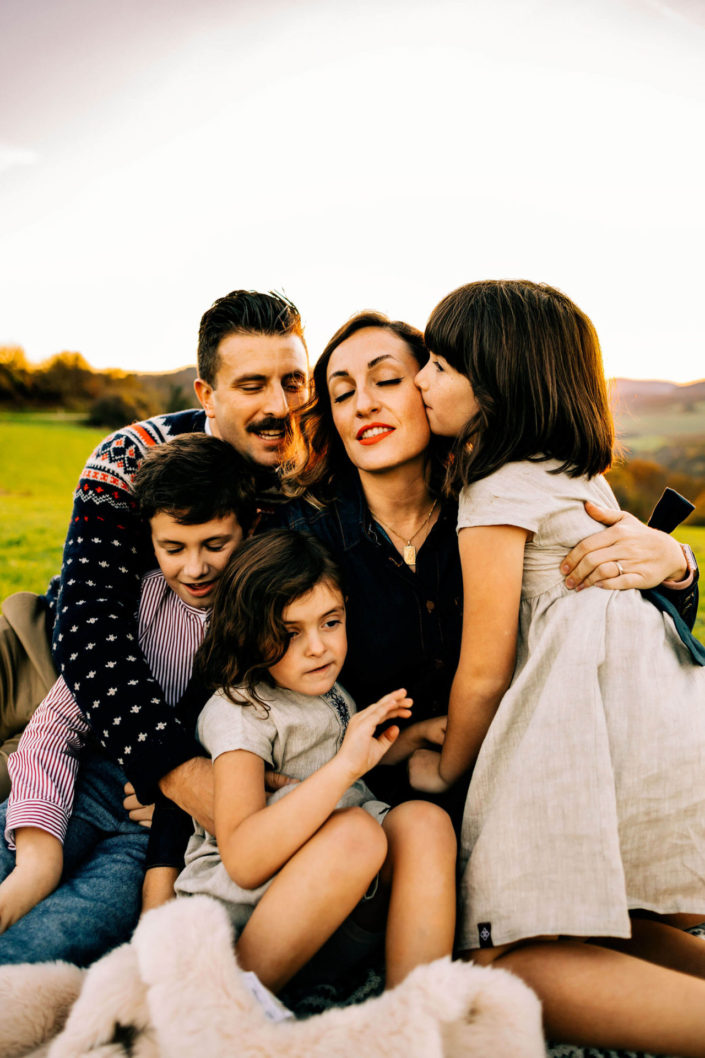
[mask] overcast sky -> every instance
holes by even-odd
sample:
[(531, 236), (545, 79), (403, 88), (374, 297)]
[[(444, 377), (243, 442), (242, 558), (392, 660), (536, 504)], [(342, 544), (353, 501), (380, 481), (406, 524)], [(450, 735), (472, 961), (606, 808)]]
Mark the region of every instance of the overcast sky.
[(705, 376), (703, 305), (705, 238), (705, 4), (698, 0), (260, 0), (3, 0), (0, 15), (0, 344), (20, 344), (33, 362), (63, 350), (80, 351), (93, 366), (162, 371), (193, 363), (199, 317), (215, 298), (237, 287), (283, 289), (301, 308), (314, 357), (342, 321), (358, 309), (374, 307), (422, 327), (431, 309), (448, 290), (476, 278), (526, 277), (560, 286), (593, 318), (601, 338), (608, 374), (690, 380)]

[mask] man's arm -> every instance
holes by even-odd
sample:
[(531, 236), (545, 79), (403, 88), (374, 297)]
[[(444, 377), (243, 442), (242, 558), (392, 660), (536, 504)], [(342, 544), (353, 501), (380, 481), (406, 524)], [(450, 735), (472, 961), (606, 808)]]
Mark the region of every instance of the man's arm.
[(210, 758), (199, 756), (183, 763), (163, 776), (159, 783), (162, 793), (189, 815), (195, 818), (205, 830), (212, 834), (215, 834), (214, 809), (214, 783), (212, 762)]
[(173, 433), (192, 432), (200, 421), (198, 412), (186, 412), (140, 423), (109, 436), (99, 445), (86, 464), (77, 487), (69, 531), (65, 545), (53, 643), (55, 661), (79, 707), (108, 756), (123, 767), (143, 804), (155, 800), (159, 778), (199, 753), (190, 725), (182, 723), (178, 708), (169, 706), (143, 655), (138, 642), (138, 610), (141, 576), (155, 563), (148, 535), (136, 512), (131, 493), (131, 482), (147, 448), (167, 440)]

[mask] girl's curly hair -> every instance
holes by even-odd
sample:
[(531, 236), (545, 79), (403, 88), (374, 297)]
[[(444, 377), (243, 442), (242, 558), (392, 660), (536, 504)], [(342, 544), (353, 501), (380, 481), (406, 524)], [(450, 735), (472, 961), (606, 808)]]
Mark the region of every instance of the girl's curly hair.
[(196, 655), (196, 671), (210, 690), (220, 690), (234, 703), (245, 704), (237, 695), (237, 686), (243, 687), (256, 702), (266, 705), (255, 691), (258, 683), (274, 684), (268, 670), (285, 655), (290, 640), (282, 617), (286, 607), (324, 581), (342, 592), (341, 577), (337, 566), (322, 543), (310, 534), (288, 529), (276, 529), (247, 540), (236, 549), (217, 587), (208, 631)]

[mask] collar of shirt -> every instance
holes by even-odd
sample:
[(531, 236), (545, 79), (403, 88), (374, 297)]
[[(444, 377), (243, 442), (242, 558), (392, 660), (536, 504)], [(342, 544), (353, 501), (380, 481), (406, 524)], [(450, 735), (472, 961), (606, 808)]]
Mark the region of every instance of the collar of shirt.
[[(378, 545), (382, 539), (394, 548), (393, 543), (384, 529), (375, 522), (368, 507), (358, 474), (354, 473), (344, 477), (337, 498), (327, 507), (322, 510), (321, 514), (334, 514), (339, 523), (344, 550), (348, 550), (357, 545), (363, 537)], [(442, 500), (439, 521), (444, 521), (450, 516), (453, 520), (453, 528), (457, 519), (457, 505), (451, 501)]]

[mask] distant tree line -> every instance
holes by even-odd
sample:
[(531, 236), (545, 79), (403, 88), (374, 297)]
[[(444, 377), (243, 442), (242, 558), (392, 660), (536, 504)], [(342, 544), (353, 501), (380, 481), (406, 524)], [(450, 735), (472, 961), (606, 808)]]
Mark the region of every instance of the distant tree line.
[[(84, 415), (90, 424), (113, 429), (164, 411), (173, 411), (194, 406), (192, 382), (196, 372), (192, 369), (160, 375), (147, 375), (114, 370), (94, 371), (80, 353), (62, 352), (37, 365), (31, 365), (20, 347), (0, 347), (0, 409), (73, 411)], [(645, 521), (666, 485), (670, 485), (697, 505), (689, 524), (705, 525), (705, 438), (681, 443), (673, 443), (658, 450), (651, 459), (637, 458), (617, 462), (607, 476), (621, 506)]]
[(193, 391), (184, 378), (183, 383), (170, 381), (190, 372), (175, 373), (170, 376), (145, 375), (117, 370), (95, 371), (80, 353), (62, 352), (37, 365), (30, 364), (20, 347), (0, 347), (0, 409), (35, 410), (57, 409), (84, 414), (91, 425), (115, 428), (160, 412), (181, 410), (194, 404)]
[[(666, 485), (673, 488), (695, 504), (695, 509), (686, 524), (705, 525), (705, 473), (701, 469), (705, 464), (705, 440), (699, 444), (694, 443), (689, 446), (692, 450), (690, 462), (682, 456), (678, 462), (688, 470), (680, 469), (664, 459), (664, 463), (640, 458), (614, 464), (607, 477), (621, 506), (643, 520), (647, 519)], [(672, 451), (664, 454), (673, 457)], [(662, 457), (659, 449), (658, 458)]]

